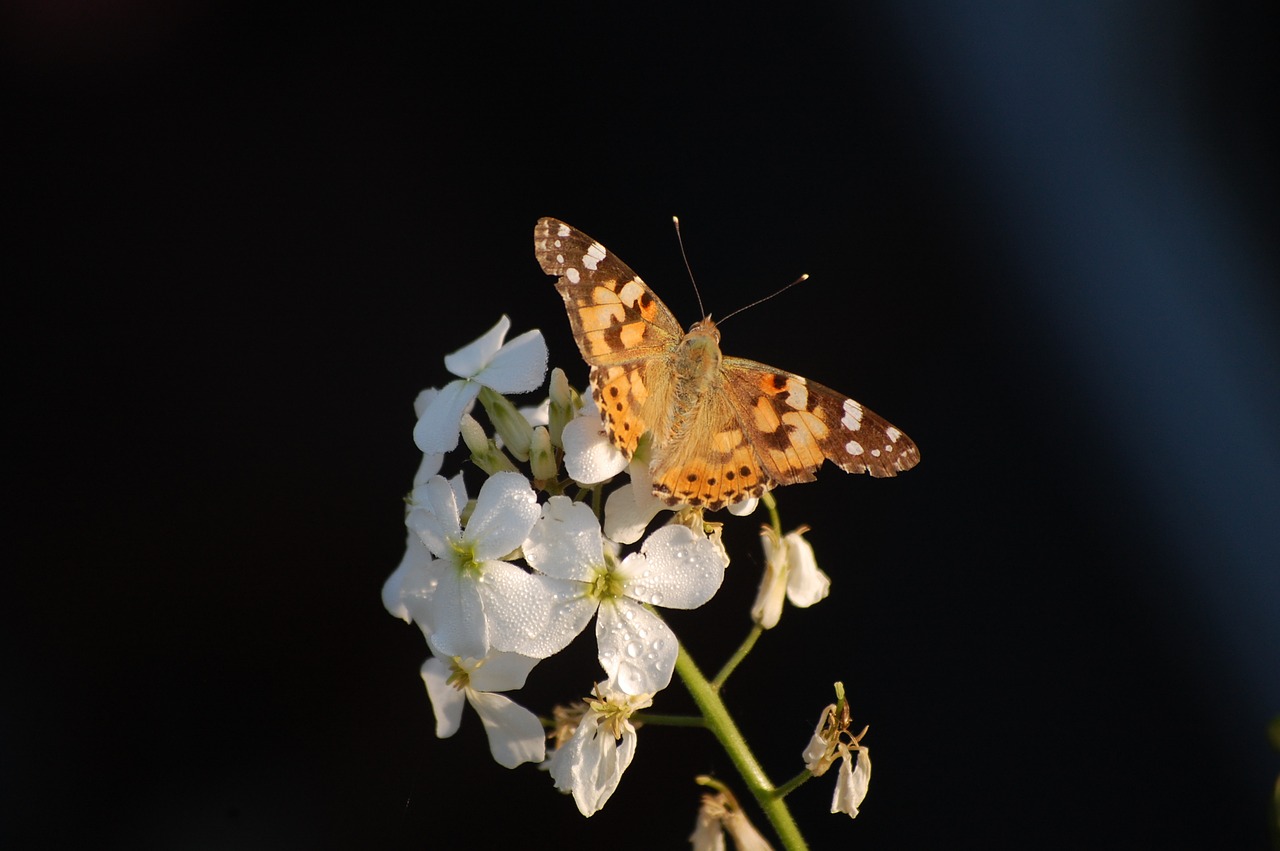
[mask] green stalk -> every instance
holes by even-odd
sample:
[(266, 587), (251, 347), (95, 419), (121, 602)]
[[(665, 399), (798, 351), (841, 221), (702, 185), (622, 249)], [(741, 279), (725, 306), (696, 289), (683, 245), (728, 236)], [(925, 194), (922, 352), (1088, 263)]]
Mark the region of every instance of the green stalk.
[(716, 736), (771, 823), (783, 846), (790, 851), (803, 851), (808, 847), (783, 798), (779, 796), (733, 720), (720, 696), (681, 644), (676, 663), (676, 670), (702, 713), (708, 729)]

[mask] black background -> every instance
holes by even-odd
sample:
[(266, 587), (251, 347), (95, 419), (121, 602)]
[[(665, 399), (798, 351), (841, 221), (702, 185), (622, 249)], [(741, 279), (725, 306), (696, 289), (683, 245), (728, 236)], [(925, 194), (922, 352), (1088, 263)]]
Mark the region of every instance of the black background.
[[(628, 260), (687, 324), (699, 312), (669, 222), (677, 213), (708, 311), (721, 316), (808, 271), (813, 280), (725, 325), (725, 350), (785, 367), (851, 393), (910, 433), (923, 448), (920, 468), (888, 482), (836, 473), (779, 493), (785, 525), (807, 524), (834, 593), (816, 609), (788, 612), (730, 683), (725, 695), (775, 780), (790, 777), (834, 680), (845, 682), (876, 759), (870, 794), (857, 821), (826, 813), (833, 779), (816, 779), (793, 796), (795, 814), (815, 847), (1265, 847), (1268, 799), (1279, 767), (1264, 730), (1279, 704), (1276, 232), (1274, 28), (1238, 3), (1112, 4), (1036, 12), (1002, 5), (645, 6), (633, 14), (570, 3), (389, 12), (280, 4), (165, 3), (49, 4), (30, 1), (5, 7), (5, 72), (10, 519), (19, 547), (8, 574), (1, 831), (15, 848), (75, 841), (127, 848), (479, 847), (505, 840), (573, 847), (682, 848), (697, 809), (696, 773), (737, 780), (703, 733), (649, 728), (613, 801), (588, 821), (535, 770), (496, 767), (472, 713), (454, 739), (438, 740), (417, 668), (427, 653), (419, 634), (383, 611), (378, 592), (403, 550), (402, 499), (419, 458), (410, 436), (416, 391), (449, 380), (440, 359), (509, 314), (514, 334), (537, 326), (575, 382), (584, 380), (558, 297), (532, 259), (531, 228), (541, 214), (567, 219)], [(755, 518), (729, 524), (734, 566), (709, 607), (670, 618), (705, 667), (714, 667), (744, 634), (759, 560)], [(537, 710), (584, 693), (596, 671), (588, 641), (537, 668), (521, 701)], [(689, 698), (674, 684), (657, 709), (687, 710)]]

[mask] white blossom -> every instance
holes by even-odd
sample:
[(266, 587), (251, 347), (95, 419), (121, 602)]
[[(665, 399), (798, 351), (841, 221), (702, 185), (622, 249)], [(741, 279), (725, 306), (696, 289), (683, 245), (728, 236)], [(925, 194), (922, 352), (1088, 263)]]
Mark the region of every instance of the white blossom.
[(486, 658), (477, 660), (433, 656), (424, 663), (421, 672), (436, 718), (436, 735), (442, 739), (451, 736), (459, 729), (464, 699), (477, 713), (485, 729), (494, 759), (504, 767), (512, 768), (525, 762), (540, 762), (545, 759), (545, 733), (536, 715), (496, 692), (514, 690), (523, 687), (528, 674), (539, 660), (513, 653), (493, 651)]
[(409, 514), (406, 523), (435, 558), (425, 568), (428, 578), (436, 583), (430, 593), (404, 601), (414, 620), (428, 633), (443, 655), (482, 659), (494, 648), (542, 659), (559, 650), (571, 639), (548, 634), (547, 625), (554, 600), (541, 579), (504, 560), (519, 549), (541, 512), (529, 482), (520, 474), (501, 472), (490, 477), (481, 488), (466, 528), (462, 528), (456, 494), (448, 482), (438, 475), (421, 488), (423, 500)]
[[(413, 612), (423, 612), (423, 601), (433, 593), (438, 582), (429, 567), (434, 558), (418, 536), (412, 530), (408, 530), (405, 553), (400, 564), (384, 584), (382, 591), (383, 605), (391, 614), (409, 623), (414, 621)], [(424, 484), (435, 474), (431, 474), (416, 486), (407, 500), (409, 511), (426, 504), (427, 494)], [(465, 504), (467, 500), (465, 485), (461, 473), (449, 481), (458, 504)], [(424, 456), (424, 469), (427, 460), (433, 456)], [(424, 627), (424, 632), (430, 634), (430, 629)], [(428, 390), (419, 396), (433, 391)]]
[(414, 439), (420, 450), (428, 454), (448, 452), (457, 446), (461, 418), (474, 402), (483, 385), (500, 394), (531, 392), (541, 384), (546, 373), (547, 347), (540, 331), (531, 330), (504, 344), (503, 340), (510, 327), (510, 319), (504, 315), (490, 331), (472, 343), (445, 357), (445, 367), (460, 379), (448, 384), (438, 392), (422, 412), (414, 430)]
[(558, 790), (572, 794), (581, 814), (589, 817), (602, 808), (616, 789), (623, 774), (634, 758), (637, 742), (636, 728), (629, 718), (633, 713), (652, 704), (651, 695), (632, 695), (622, 692), (609, 680), (595, 687), (596, 698), (589, 700), (589, 708), (582, 716), (572, 736), (550, 756), (548, 768)]
[(661, 527), (645, 540), (640, 551), (618, 561), (614, 544), (603, 537), (591, 508), (562, 496), (551, 497), (523, 549), (528, 563), (547, 576), (560, 601), (556, 611), (557, 630), (580, 632), (595, 611), (599, 663), (621, 691), (632, 694), (655, 693), (670, 684), (678, 650), (677, 639), (668, 626), (644, 606), (695, 609), (710, 600), (723, 581), (724, 565), (719, 550), (705, 537), (680, 524)]

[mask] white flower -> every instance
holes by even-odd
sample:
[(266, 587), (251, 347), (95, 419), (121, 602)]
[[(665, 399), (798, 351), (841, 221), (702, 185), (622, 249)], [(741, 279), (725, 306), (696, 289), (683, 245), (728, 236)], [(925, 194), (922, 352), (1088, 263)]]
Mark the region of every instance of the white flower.
[(652, 704), (651, 695), (628, 695), (617, 689), (610, 680), (597, 685), (595, 689), (596, 698), (588, 700), (589, 707), (580, 720), (572, 736), (551, 755), (548, 768), (558, 790), (571, 793), (581, 813), (588, 817), (601, 809), (616, 789), (622, 775), (634, 758), (637, 742), (636, 729), (630, 720), (631, 714)]
[[(426, 598), (433, 594), (438, 581), (429, 567), (434, 558), (418, 536), (410, 529), (407, 533), (406, 551), (400, 564), (384, 584), (382, 591), (383, 606), (393, 615), (409, 623), (414, 621), (414, 611), (421, 612)], [(427, 504), (427, 491), (424, 485), (434, 474), (417, 484), (407, 501), (409, 511)], [(463, 476), (459, 474), (449, 481), (458, 503), (466, 504), (467, 498)], [(424, 469), (428, 460), (434, 456), (424, 456)], [(433, 391), (423, 391), (422, 395)], [(423, 628), (428, 635), (430, 630)]]
[(421, 488), (422, 503), (411, 510), (406, 521), (435, 559), (425, 567), (426, 576), (436, 583), (430, 593), (404, 602), (412, 615), (444, 656), (483, 659), (493, 648), (543, 659), (562, 648), (572, 636), (559, 643), (546, 629), (554, 600), (541, 579), (502, 559), (517, 551), (541, 512), (529, 482), (519, 474), (502, 472), (491, 476), (482, 487), (465, 531), (462, 527), (455, 492), (448, 482), (438, 475)]
[(504, 315), (492, 329), (476, 341), (445, 357), (445, 367), (460, 379), (445, 386), (430, 402), (420, 416), (414, 430), (414, 439), (420, 450), (428, 454), (449, 452), (457, 446), (460, 419), (479, 394), (482, 385), (500, 394), (530, 392), (542, 383), (546, 371), (547, 348), (540, 331), (532, 330), (504, 344), (503, 340), (510, 326), (510, 320)]
[(669, 525), (657, 530), (645, 540), (641, 550), (618, 562), (614, 545), (603, 538), (591, 508), (558, 495), (547, 502), (523, 549), (527, 563), (547, 576), (560, 601), (554, 616), (556, 630), (579, 632), (598, 608), (596, 632), (600, 665), (621, 691), (631, 694), (654, 694), (670, 684), (678, 650), (677, 640), (670, 628), (644, 605), (686, 609), (697, 608), (710, 600), (723, 582), (724, 564), (719, 551), (708, 539), (681, 525)]
[[(842, 760), (830, 812), (844, 812), (854, 819), (858, 814), (858, 808), (866, 796), (871, 772), (871, 766), (868, 747), (861, 747), (852, 752), (848, 747), (842, 746), (841, 751)], [(855, 769), (849, 764), (856, 758), (857, 765)]]
[(762, 531), (762, 541), (766, 562), (766, 567), (751, 614), (754, 620), (767, 630), (776, 626), (780, 618), (784, 596), (795, 606), (805, 608), (825, 598), (829, 592), (830, 578), (818, 568), (812, 547), (802, 536), (803, 527), (780, 538), (772, 528), (766, 526)]
[(437, 656), (428, 659), (422, 667), (421, 672), (436, 717), (436, 733), (439, 738), (451, 737), (459, 728), (464, 699), (470, 703), (479, 716), (487, 734), (492, 755), (498, 763), (509, 769), (526, 762), (540, 762), (545, 759), (545, 733), (536, 715), (496, 692), (514, 690), (523, 687), (528, 674), (539, 660), (513, 653), (493, 651), (484, 659), (460, 659), (455, 657), (448, 661)]

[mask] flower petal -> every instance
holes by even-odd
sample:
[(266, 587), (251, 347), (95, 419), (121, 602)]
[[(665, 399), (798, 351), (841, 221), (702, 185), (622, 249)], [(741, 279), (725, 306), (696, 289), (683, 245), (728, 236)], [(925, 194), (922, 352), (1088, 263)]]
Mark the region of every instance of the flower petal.
[(493, 651), (483, 662), (470, 671), (470, 685), (474, 690), (488, 692), (498, 692), (519, 689), (523, 687), (529, 673), (541, 660), (519, 654), (501, 651)]
[(618, 574), (622, 577), (624, 593), (629, 597), (656, 606), (683, 609), (697, 608), (711, 599), (722, 584), (725, 570), (719, 551), (707, 538), (682, 525), (672, 524), (658, 529), (645, 540), (640, 553), (628, 556), (619, 567)]
[(631, 599), (620, 598), (602, 603), (598, 610), (596, 631), (599, 663), (619, 690), (630, 695), (653, 694), (670, 685), (678, 651), (678, 643), (674, 634), (662, 620)]
[(628, 462), (625, 455), (611, 443), (593, 403), (584, 406), (581, 412), (564, 426), (562, 440), (565, 451), (564, 458), (565, 470), (574, 481), (588, 485), (606, 481), (625, 470)]
[(506, 334), (510, 327), (510, 319), (503, 314), (495, 326), (475, 341), (444, 357), (445, 366), (451, 373), (465, 379), (473, 378), (490, 363), (501, 348)]
[(474, 546), (474, 558), (478, 561), (487, 561), (508, 555), (523, 544), (541, 513), (536, 496), (527, 480), (520, 474), (512, 472), (498, 472), (486, 480), (477, 497), (476, 505), (461, 538)]
[(500, 560), (483, 563), (483, 581), (477, 584), (484, 601), (484, 606), (488, 621), (489, 639), (494, 648), (540, 659), (550, 656), (564, 648), (578, 633), (570, 632), (563, 624), (552, 630), (551, 612), (556, 600), (545, 584), (542, 577), (529, 574), (512, 564)]
[(428, 623), (433, 645), (443, 656), (479, 659), (484, 658), (490, 651), (489, 629), (480, 590), (476, 582), (464, 576), (452, 565), (442, 561), (436, 563), (442, 569), (439, 583), (434, 594), (424, 601), (425, 616), (419, 623)]
[(584, 503), (577, 503), (564, 496), (557, 495), (550, 498), (542, 508), (542, 516), (535, 524), (522, 548), (526, 561), (538, 571), (552, 577), (590, 582), (595, 576), (595, 568), (604, 566), (603, 542), (599, 524), (591, 508)]
[(630, 544), (639, 540), (650, 522), (661, 510), (671, 508), (652, 493), (651, 480), (645, 463), (633, 461), (627, 466), (631, 480), (630, 486), (619, 488), (611, 493), (606, 502), (604, 532), (609, 539), (622, 544)]
[(382, 601), (387, 611), (407, 622), (412, 620), (411, 612), (405, 602), (406, 598), (425, 598), (434, 593), (437, 580), (428, 569), (434, 559), (419, 537), (410, 530), (407, 534), (406, 550), (401, 562), (384, 584), (382, 591)]
[(524, 333), (503, 345), (488, 364), (475, 376), (476, 380), (501, 394), (510, 394), (530, 392), (541, 386), (546, 374), (548, 355), (547, 345), (540, 331), (535, 329)]
[(862, 748), (857, 752), (857, 765), (855, 770), (850, 764), (854, 757), (848, 752), (844, 752), (830, 810), (832, 813), (843, 812), (854, 818), (858, 815), (859, 807), (867, 793), (871, 768), (868, 748)]
[(453, 450), (458, 444), (460, 422), (463, 415), (474, 402), (480, 391), (480, 384), (470, 381), (457, 380), (446, 385), (427, 406), (418, 420), (413, 431), (414, 442), (424, 454), (446, 453)]
[(491, 753), (496, 762), (508, 768), (513, 768), (525, 762), (542, 762), (545, 758), (545, 733), (536, 715), (502, 695), (478, 691), (473, 688), (466, 690), (467, 698), (481, 719), (488, 737)]
[(785, 536), (786, 558), (789, 569), (787, 580), (787, 597), (793, 605), (803, 608), (808, 607), (822, 600), (829, 594), (830, 578), (818, 567), (812, 546), (799, 534), (792, 532)]
[(451, 667), (435, 657), (430, 657), (421, 668), (421, 674), (431, 702), (436, 721), (436, 734), (438, 738), (446, 738), (452, 736), (459, 727), (463, 707), (465, 703), (463, 694), (446, 682), (451, 672)]
[(456, 491), (450, 483), (441, 476), (434, 476), (412, 492), (406, 524), (419, 538), (429, 551), (438, 558), (452, 558), (453, 550), (449, 541), (462, 535)]

